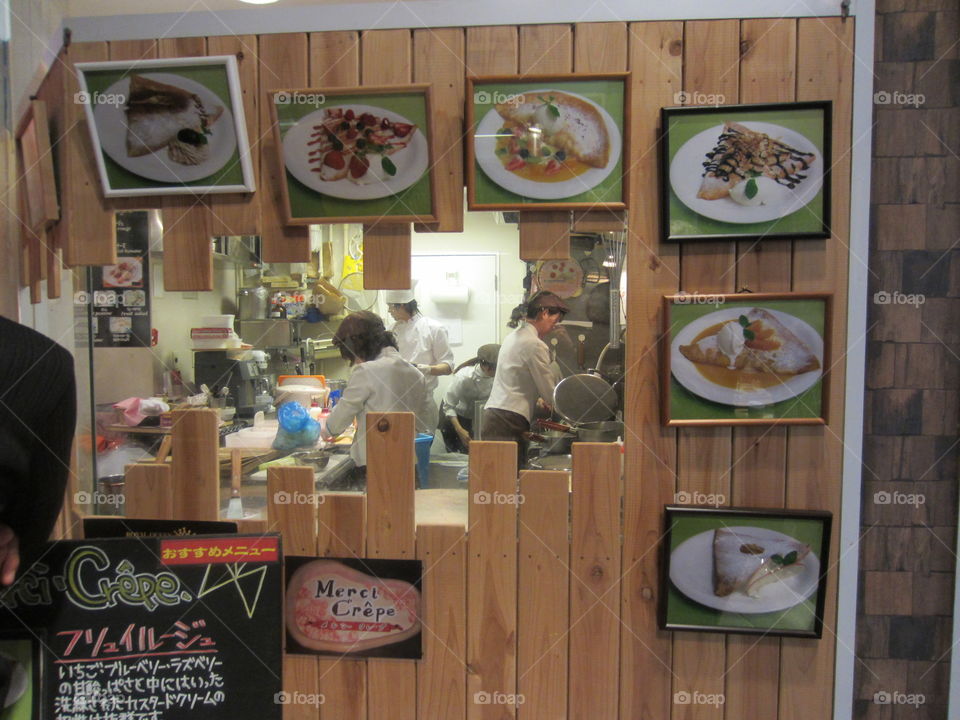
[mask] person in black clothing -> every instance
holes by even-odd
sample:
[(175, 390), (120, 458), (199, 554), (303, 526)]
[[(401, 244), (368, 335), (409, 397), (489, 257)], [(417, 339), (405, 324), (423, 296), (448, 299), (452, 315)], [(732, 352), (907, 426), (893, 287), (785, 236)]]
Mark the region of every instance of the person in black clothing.
[(0, 585), (11, 585), (23, 556), (25, 568), (31, 563), (49, 537), (62, 506), (70, 465), (71, 449), (76, 420), (76, 391), (73, 358), (69, 352), (49, 338), (19, 323), (0, 317)]

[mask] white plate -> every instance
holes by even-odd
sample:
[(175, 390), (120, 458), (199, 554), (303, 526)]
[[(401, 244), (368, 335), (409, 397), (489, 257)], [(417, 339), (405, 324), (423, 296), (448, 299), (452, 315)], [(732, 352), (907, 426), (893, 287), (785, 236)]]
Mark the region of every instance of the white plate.
[[(171, 183), (192, 182), (212, 175), (218, 171), (229, 161), (237, 147), (234, 119), (227, 103), (203, 85), (183, 76), (170, 73), (140, 73), (141, 77), (178, 87), (199, 97), (204, 107), (208, 112), (219, 106), (224, 108), (223, 113), (209, 128), (208, 140), (210, 151), (208, 159), (197, 165), (181, 165), (168, 158), (166, 147), (152, 153), (138, 157), (129, 157), (126, 148), (127, 129), (125, 104), (97, 104), (93, 110), (101, 146), (108, 156), (125, 169), (139, 176), (160, 182)], [(104, 93), (129, 97), (130, 77), (125, 77), (110, 86)]]
[(429, 155), (427, 141), (419, 126), (413, 132), (413, 136), (406, 147), (389, 156), (397, 169), (397, 174), (386, 181), (376, 179), (365, 185), (358, 184), (346, 178), (335, 181), (322, 181), (309, 161), (309, 144), (314, 126), (323, 121), (327, 109), (352, 109), (355, 114), (369, 113), (394, 122), (413, 124), (410, 120), (401, 115), (383, 108), (358, 104), (351, 104), (317, 110), (301, 118), (287, 131), (283, 138), (284, 161), (287, 169), (296, 179), (309, 188), (323, 195), (348, 200), (369, 200), (395, 195), (416, 183), (428, 169)]
[[(129, 287), (134, 286), (140, 283), (142, 279), (142, 266), (140, 258), (133, 256), (120, 256), (116, 265), (103, 266), (102, 271), (102, 281), (105, 287)], [(113, 274), (115, 270), (122, 272), (121, 265), (126, 265), (125, 269), (129, 271), (128, 276), (116, 277)]]
[[(539, 182), (523, 178), (506, 169), (496, 153), (497, 131), (503, 126), (504, 120), (495, 109), (490, 109), (477, 126), (474, 138), (474, 146), (476, 161), (493, 182), (509, 191), (528, 198), (545, 200), (566, 198), (586, 192), (602, 182), (612, 172), (620, 158), (622, 150), (621, 136), (614, 120), (604, 108), (587, 98), (564, 90), (566, 94), (591, 104), (600, 114), (606, 124), (610, 143), (609, 161), (604, 168), (591, 168), (576, 177), (560, 182)], [(537, 95), (560, 91), (548, 89), (531, 89), (524, 94)]]
[(772, 221), (795, 212), (813, 200), (822, 186), (824, 162), (823, 154), (813, 143), (802, 134), (782, 126), (763, 122), (748, 121), (740, 123), (752, 130), (762, 132), (800, 151), (813, 153), (817, 156), (805, 173), (807, 177), (793, 190), (777, 184), (778, 195), (767, 204), (751, 207), (741, 205), (728, 197), (707, 201), (696, 196), (702, 182), (703, 164), (707, 159), (706, 154), (716, 146), (723, 129), (720, 125), (698, 133), (679, 148), (670, 165), (670, 182), (675, 193), (682, 203), (695, 212), (708, 218), (729, 223), (752, 223)]
[[(725, 597), (719, 597), (714, 594), (713, 575), (713, 546), (714, 530), (708, 530), (687, 539), (673, 550), (670, 561), (670, 579), (678, 590), (692, 600), (708, 607), (724, 612), (751, 614), (784, 611), (803, 601), (816, 591), (820, 572), (820, 562), (812, 551), (802, 561), (803, 569), (797, 574), (780, 581), (773, 582), (760, 589), (757, 599), (736, 591)], [(798, 542), (795, 538), (769, 529), (750, 527), (729, 527), (732, 532), (748, 532), (758, 538)]]
[(818, 359), (821, 368), (790, 377), (778, 385), (750, 390), (729, 388), (712, 382), (698, 371), (695, 364), (682, 355), (679, 349), (681, 345), (688, 345), (703, 331), (712, 325), (736, 319), (742, 314), (746, 314), (753, 308), (740, 307), (722, 309), (697, 318), (678, 332), (671, 345), (671, 370), (675, 379), (689, 391), (703, 398), (722, 404), (745, 407), (759, 407), (783, 401), (797, 396), (815, 384), (823, 372), (823, 339), (813, 327), (797, 317), (769, 308), (763, 308), (777, 318), (785, 327), (796, 335)]

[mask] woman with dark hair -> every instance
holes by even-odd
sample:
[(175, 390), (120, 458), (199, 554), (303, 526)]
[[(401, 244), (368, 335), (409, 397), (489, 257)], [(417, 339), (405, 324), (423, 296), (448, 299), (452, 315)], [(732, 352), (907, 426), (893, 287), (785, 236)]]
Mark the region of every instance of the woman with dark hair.
[(355, 483), (365, 482), (367, 461), (366, 452), (366, 412), (413, 412), (417, 417), (417, 431), (422, 432), (429, 424), (426, 412), (426, 387), (422, 373), (400, 357), (395, 336), (387, 331), (381, 318), (371, 311), (351, 313), (343, 321), (333, 337), (333, 343), (339, 350), (341, 356), (353, 366), (353, 371), (340, 399), (327, 418), (323, 433), (327, 440), (343, 432), (356, 417), (358, 425), (350, 453), (356, 467), (350, 479)]
[(452, 380), (446, 391), (441, 405), (440, 430), (448, 452), (466, 453), (473, 433), (473, 423), (474, 403), (485, 402), (490, 395), (500, 349), (500, 344), (485, 344), (478, 349), (477, 356), (461, 364), (456, 370)]
[(553, 390), (559, 379), (552, 368), (549, 348), (542, 340), (563, 318), (570, 309), (560, 297), (550, 291), (540, 291), (530, 298), (526, 306), (519, 309), (524, 316), (520, 326), (505, 338), (500, 352), (492, 389), (483, 411), (481, 436), (484, 441), (513, 441), (518, 443), (518, 468), (524, 464), (528, 443), (524, 434), (528, 432), (539, 400), (552, 400)]

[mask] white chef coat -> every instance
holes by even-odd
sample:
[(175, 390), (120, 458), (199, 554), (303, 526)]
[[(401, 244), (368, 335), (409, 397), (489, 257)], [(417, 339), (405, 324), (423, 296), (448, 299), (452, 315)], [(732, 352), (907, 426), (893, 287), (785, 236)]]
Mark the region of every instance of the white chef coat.
[[(411, 363), (433, 365), (445, 363), (452, 369), (455, 365), (454, 356), (449, 344), (448, 331), (442, 324), (418, 312), (414, 317), (407, 321), (395, 322), (391, 330), (396, 336), (401, 357)], [(438, 385), (438, 375), (425, 375), (428, 392), (431, 397)]]
[(458, 416), (473, 419), (474, 403), (478, 401), (483, 402), (488, 398), (491, 392), (493, 381), (493, 377), (487, 375), (482, 369), (480, 363), (462, 368), (454, 374), (444, 396), (444, 413), (448, 416)]
[(548, 401), (552, 401), (553, 390), (559, 380), (551, 365), (549, 347), (539, 338), (536, 328), (528, 322), (524, 323), (507, 336), (501, 347), (491, 393), (484, 407), (501, 409), (518, 413), (529, 421), (533, 418), (537, 399), (541, 397)]
[(350, 454), (357, 466), (367, 465), (366, 448), (366, 412), (413, 412), (417, 415), (416, 432), (425, 432), (435, 424), (435, 415), (429, 415), (426, 404), (427, 393), (424, 378), (421, 372), (401, 358), (397, 350), (387, 346), (375, 359), (358, 364), (354, 369), (340, 399), (327, 418), (324, 431), (324, 437), (336, 436), (345, 430), (355, 417), (359, 421)]

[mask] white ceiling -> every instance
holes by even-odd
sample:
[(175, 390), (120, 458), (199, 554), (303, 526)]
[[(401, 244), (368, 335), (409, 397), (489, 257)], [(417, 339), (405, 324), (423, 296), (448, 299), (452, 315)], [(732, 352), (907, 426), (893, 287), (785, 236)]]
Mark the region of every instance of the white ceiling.
[[(197, 12), (214, 12), (226, 10), (251, 9), (258, 6), (236, 0), (164, 0), (160, 2), (153, 0), (66, 0), (67, 17), (107, 16), (118, 15), (172, 13)], [(274, 9), (280, 7), (344, 4), (344, 0), (278, 0), (278, 2), (263, 7)], [(351, 2), (382, 2), (382, 0), (351, 0)]]

